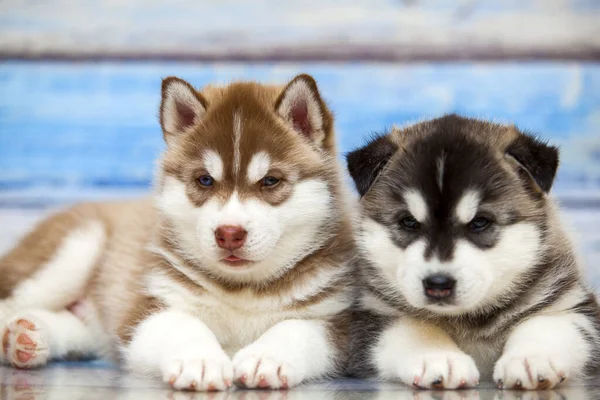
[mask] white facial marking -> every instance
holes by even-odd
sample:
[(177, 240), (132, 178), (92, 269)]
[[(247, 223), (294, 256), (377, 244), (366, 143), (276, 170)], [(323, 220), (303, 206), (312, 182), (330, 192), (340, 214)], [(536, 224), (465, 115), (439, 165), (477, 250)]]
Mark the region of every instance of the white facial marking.
[(397, 271), (399, 266), (404, 264), (405, 252), (401, 249), (397, 247), (390, 237), (389, 230), (383, 225), (369, 218), (365, 218), (362, 222), (362, 228), (357, 239), (360, 248), (365, 254), (383, 273), (391, 287), (397, 287)]
[[(430, 309), (440, 313), (455, 314), (476, 308), (492, 301), (510, 289), (520, 274), (532, 267), (535, 263), (540, 245), (540, 232), (534, 224), (522, 223), (503, 228), (498, 241), (494, 247), (484, 250), (480, 249), (467, 240), (459, 240), (456, 244), (453, 259), (449, 262), (441, 262), (434, 257), (428, 260), (424, 259), (425, 242), (418, 241), (407, 248), (404, 255), (404, 265), (398, 265), (398, 281), (402, 291), (411, 305)], [(455, 289), (455, 304), (451, 306), (428, 305), (423, 292), (422, 282), (427, 276), (440, 273), (450, 275), (457, 281)]]
[(234, 175), (237, 177), (239, 174), (241, 159), (240, 146), (240, 142), (242, 127), (241, 117), (239, 112), (235, 112), (233, 120), (233, 126), (234, 148), (234, 161), (233, 167)]
[(240, 200), (237, 191), (234, 191), (228, 200), (222, 208), (221, 207), (219, 220), (215, 227), (223, 225), (227, 225), (240, 226), (243, 228), (245, 228), (247, 216), (247, 212), (244, 205)]
[(271, 161), (269, 156), (266, 152), (262, 151), (253, 156), (249, 164), (248, 163), (247, 176), (248, 182), (252, 184), (257, 182), (265, 176), (269, 170)]
[[(388, 227), (367, 218), (363, 221), (358, 243), (361, 249), (370, 260), (379, 268), (389, 284), (388, 290), (401, 292), (411, 305), (418, 308), (425, 308), (445, 314), (458, 314), (492, 302), (504, 293), (510, 290), (521, 274), (527, 271), (535, 265), (541, 246), (540, 240), (541, 234), (537, 225), (529, 223), (521, 223), (502, 228), (498, 241), (492, 248), (483, 250), (466, 240), (459, 240), (456, 244), (453, 259), (449, 262), (440, 262), (435, 256), (426, 260), (424, 256), (427, 243), (422, 239), (417, 240), (404, 249), (400, 248), (391, 240)], [(427, 276), (440, 273), (451, 275), (457, 281), (454, 305), (441, 306), (428, 304), (425, 296), (422, 282)]]
[(439, 191), (443, 190), (443, 183), (445, 168), (445, 153), (442, 153), (437, 160), (437, 173), (436, 177), (438, 188), (441, 190)]
[(422, 222), (426, 220), (428, 213), (427, 205), (423, 197), (418, 191), (414, 190), (410, 190), (405, 193), (404, 197), (406, 201), (407, 205), (409, 211), (412, 215), (417, 221)]
[(487, 250), (482, 250), (467, 241), (460, 241), (455, 250), (455, 263), (462, 263), (464, 276), (458, 278), (467, 282), (469, 278), (469, 274), (474, 264), (479, 266), (473, 269), (482, 277), (479, 283), (475, 274), (467, 285), (471, 285), (474, 291), (478, 291), (480, 296), (486, 299), (493, 299), (508, 289), (517, 280), (518, 276), (535, 265), (541, 246), (540, 240), (541, 233), (538, 227), (532, 223), (520, 223), (503, 228), (498, 241), (495, 246)]
[(459, 201), (455, 211), (455, 215), (460, 222), (464, 224), (469, 223), (476, 215), (481, 198), (479, 193), (474, 190), (468, 190)]
[[(231, 279), (261, 281), (283, 273), (310, 252), (315, 251), (331, 233), (322, 230), (322, 223), (331, 216), (332, 199), (327, 184), (320, 180), (306, 180), (296, 184), (292, 195), (283, 203), (276, 207), (257, 199), (249, 199), (242, 202), (235, 192), (225, 204), (216, 199), (209, 199), (201, 207), (197, 207), (187, 198), (185, 185), (174, 177), (166, 176), (164, 182), (162, 191), (157, 197), (157, 206), (172, 222), (176, 232), (178, 244), (187, 257), (200, 260), (205, 268)], [(230, 268), (221, 262), (223, 255), (214, 238), (214, 230), (221, 225), (241, 225), (247, 232), (246, 244), (235, 253), (240, 257), (254, 262), (246, 268)]]
[(217, 181), (221, 181), (223, 177), (223, 162), (219, 154), (212, 150), (205, 150), (203, 158), (205, 167), (209, 174)]

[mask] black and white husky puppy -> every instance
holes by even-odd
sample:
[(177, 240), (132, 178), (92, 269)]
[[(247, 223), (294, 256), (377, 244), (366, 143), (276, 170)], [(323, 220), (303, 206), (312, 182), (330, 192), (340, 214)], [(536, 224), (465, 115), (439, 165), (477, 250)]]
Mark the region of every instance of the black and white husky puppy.
[(564, 382), (583, 377), (600, 364), (600, 309), (596, 298), (584, 280), (573, 246), (559, 220), (556, 205), (549, 195), (558, 165), (558, 150), (515, 128), (451, 115), (375, 137), (367, 145), (347, 155), (348, 168), (361, 196), (362, 217), (357, 241), (361, 249), (359, 318), (355, 326), (351, 372), (357, 375), (376, 375), (383, 379), (397, 380), (421, 388), (457, 388), (477, 385), (480, 378), (492, 377), (500, 387), (530, 389), (552, 388)]

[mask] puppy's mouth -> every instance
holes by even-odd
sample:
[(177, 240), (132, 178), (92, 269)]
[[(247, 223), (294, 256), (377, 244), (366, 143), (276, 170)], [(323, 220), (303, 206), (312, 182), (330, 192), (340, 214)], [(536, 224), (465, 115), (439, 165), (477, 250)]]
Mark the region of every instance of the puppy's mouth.
[(243, 267), (248, 265), (253, 262), (252, 261), (237, 256), (233, 254), (231, 254), (221, 260), (224, 263), (229, 266), (237, 268), (239, 267)]

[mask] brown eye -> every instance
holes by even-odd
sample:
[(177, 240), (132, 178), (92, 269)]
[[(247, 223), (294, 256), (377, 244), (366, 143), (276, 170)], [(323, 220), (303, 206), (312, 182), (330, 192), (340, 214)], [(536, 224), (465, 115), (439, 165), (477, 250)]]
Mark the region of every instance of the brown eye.
[(468, 223), (468, 227), (472, 233), (479, 233), (484, 231), (485, 230), (491, 225), (491, 221), (487, 218), (485, 217), (480, 216), (476, 217)]
[(272, 187), (278, 184), (281, 181), (277, 178), (272, 176), (267, 176), (262, 179), (262, 186), (265, 187)]
[(403, 229), (411, 231), (415, 231), (419, 229), (420, 228), (420, 224), (414, 217), (410, 216), (406, 217), (405, 217), (400, 220), (400, 224)]

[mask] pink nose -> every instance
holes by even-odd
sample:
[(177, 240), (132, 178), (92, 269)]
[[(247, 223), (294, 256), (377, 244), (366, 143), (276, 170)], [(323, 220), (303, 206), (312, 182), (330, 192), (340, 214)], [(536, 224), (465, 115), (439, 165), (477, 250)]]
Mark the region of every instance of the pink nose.
[(239, 226), (233, 226), (225, 225), (223, 226), (219, 226), (215, 231), (215, 238), (218, 246), (224, 249), (233, 250), (237, 249), (243, 246), (245, 242), (247, 236), (247, 232), (243, 228)]

